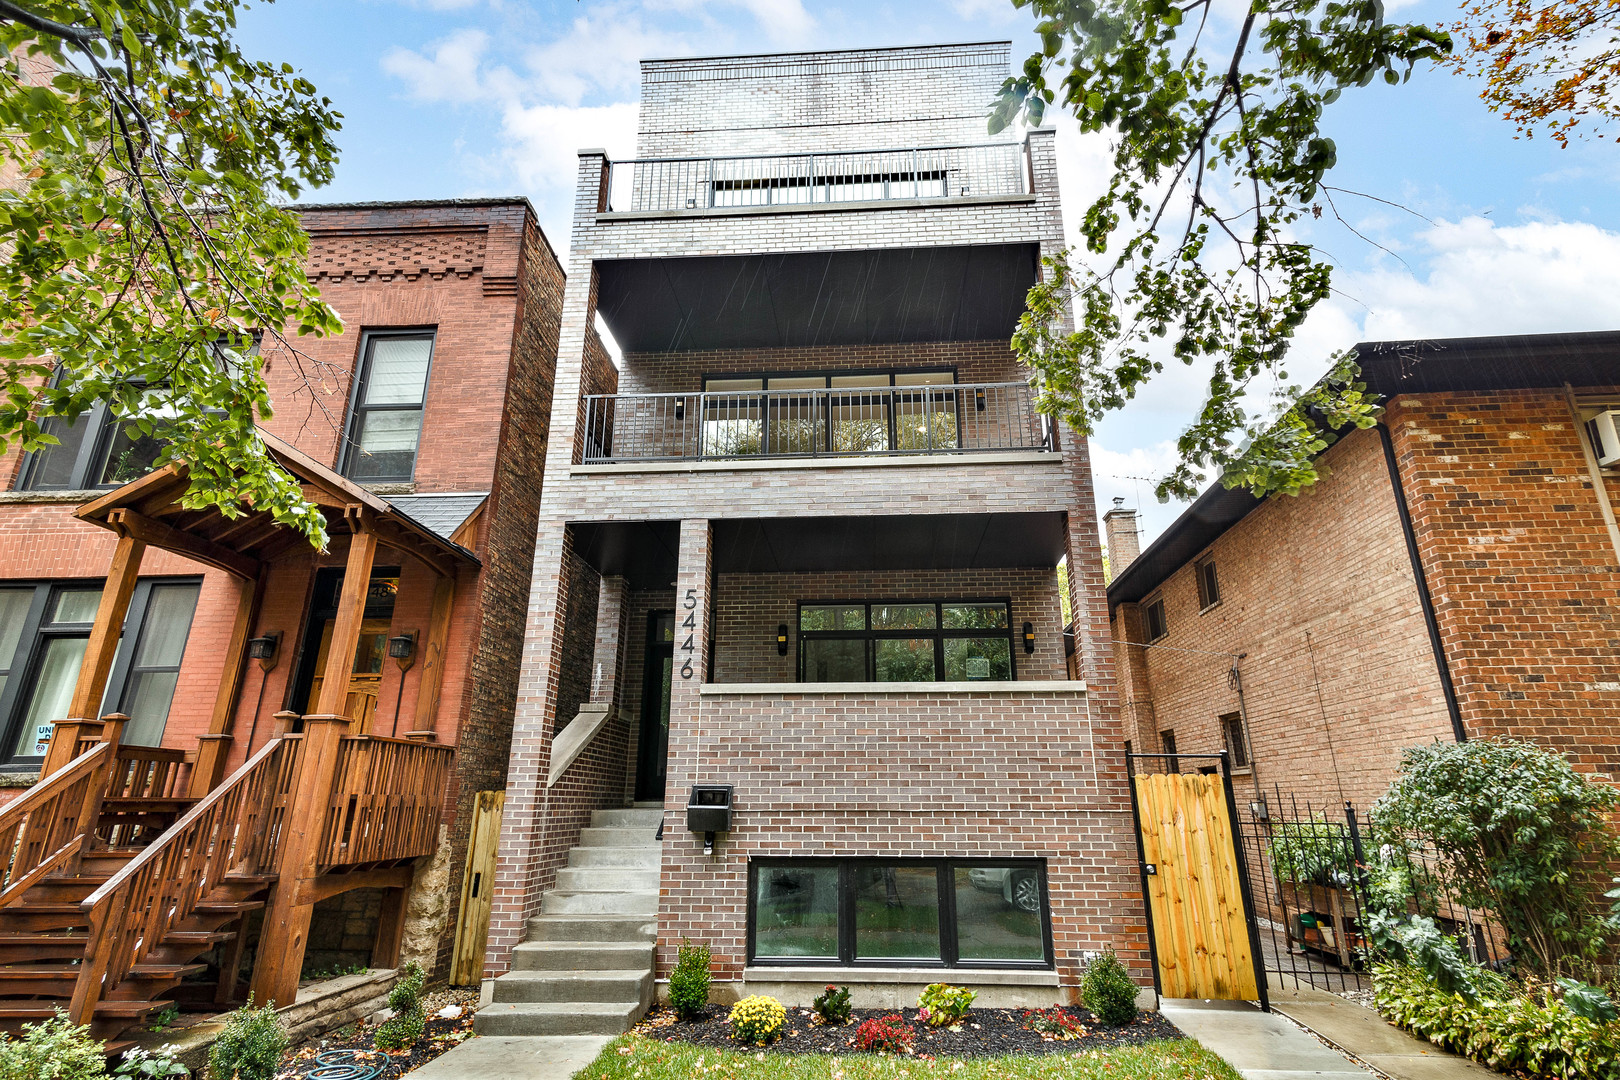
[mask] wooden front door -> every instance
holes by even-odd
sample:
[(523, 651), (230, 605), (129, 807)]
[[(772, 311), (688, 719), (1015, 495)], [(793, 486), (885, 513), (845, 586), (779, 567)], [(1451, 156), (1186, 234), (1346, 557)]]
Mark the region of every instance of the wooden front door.
[[(370, 580), (362, 624), (347, 690), (344, 712), (351, 720), (350, 734), (366, 734), (372, 730), (379, 697), (399, 577), (398, 568), (376, 568)], [(318, 572), (289, 709), (304, 715), (319, 699), (336, 616), (336, 601), (341, 591), (343, 572), (342, 568), (323, 568)]]
[(1266, 1001), (1258, 969), (1252, 907), (1238, 850), (1229, 788), (1224, 775), (1174, 772), (1137, 773), (1132, 780), (1143, 876), (1160, 994), (1164, 997)]

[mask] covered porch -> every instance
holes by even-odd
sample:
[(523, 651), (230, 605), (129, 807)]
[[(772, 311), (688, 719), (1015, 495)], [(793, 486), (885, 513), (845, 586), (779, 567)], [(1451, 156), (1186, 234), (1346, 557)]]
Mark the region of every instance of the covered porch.
[[(459, 575), (464, 588), (478, 572), (478, 558), (456, 538), (476, 527), (477, 507), (448, 536), (266, 433), (270, 453), (326, 516), (330, 541), (325, 553), (251, 506), (234, 516), (184, 505), (191, 479), (184, 466), (169, 466), (81, 506), (76, 517), (117, 534), (117, 540), (68, 709), (49, 731), (39, 783), (0, 810), (0, 834), (16, 838), (0, 862), (0, 1026), (12, 1028), (62, 1008), (106, 1038), (171, 1002), (202, 1008), (230, 1007), (251, 987), (256, 1000), (291, 1003), (297, 990), (317, 904), (359, 888), (380, 890), (383, 901), (370, 959), (373, 966), (395, 966), (405, 925), (406, 896), (418, 861), (437, 849), (455, 751), (435, 730)], [(206, 730), (168, 734), (161, 747), (128, 744), (129, 718), (105, 697), (144, 555), (153, 549), (177, 553), (235, 580), (237, 600), (229, 626), (210, 640), (193, 629), (191, 649), (223, 654)], [(419, 629), (399, 632), (400, 610), (419, 616)], [(414, 706), (402, 715), (411, 667)]]

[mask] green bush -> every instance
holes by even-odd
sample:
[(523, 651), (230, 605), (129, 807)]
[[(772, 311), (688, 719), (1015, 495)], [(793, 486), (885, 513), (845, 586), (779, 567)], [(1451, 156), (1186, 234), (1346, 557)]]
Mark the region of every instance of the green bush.
[(677, 954), (677, 962), (671, 974), (669, 989), (670, 1004), (679, 1019), (688, 1020), (696, 1018), (708, 1004), (710, 988), (710, 950), (707, 944), (694, 944), (684, 938)]
[(1135, 1018), (1138, 988), (1110, 946), (1088, 963), (1082, 976), (1081, 997), (1083, 1003), (1102, 1023), (1114, 1026), (1126, 1024)]
[(105, 1076), (105, 1049), (102, 1042), (92, 1037), (87, 1028), (74, 1025), (64, 1013), (58, 1012), (55, 1018), (35, 1024), (23, 1024), (23, 1036), (18, 1040), (0, 1032), (0, 1080), (99, 1080)]
[(421, 999), (425, 988), (425, 974), (415, 962), (408, 964), (388, 995), (388, 1006), (394, 1014), (378, 1026), (373, 1041), (377, 1048), (389, 1052), (398, 1052), (411, 1048), (425, 1034), (425, 1017)]
[(288, 1037), (275, 1011), (273, 1003), (254, 1009), (251, 994), (245, 1007), (229, 1015), (219, 1036), (209, 1053), (207, 1071), (212, 1080), (272, 1080), (288, 1044)]
[(823, 993), (813, 1000), (812, 1007), (824, 1024), (834, 1026), (847, 1024), (851, 1017), (850, 992), (848, 987), (839, 987), (828, 983)]
[(1346, 825), (1318, 813), (1306, 820), (1280, 822), (1274, 827), (1268, 846), (1272, 869), (1279, 882), (1345, 887), (1350, 884), (1354, 870), (1354, 857), (1348, 840)]
[(945, 1027), (957, 1025), (966, 1015), (976, 997), (976, 991), (943, 983), (933, 983), (925, 987), (918, 1000), (919, 1018), (934, 1027)]
[(1500, 922), (1516, 960), (1543, 976), (1586, 969), (1602, 955), (1610, 922), (1599, 910), (1603, 885), (1598, 874), (1620, 857), (1620, 842), (1608, 828), (1607, 818), (1620, 807), (1620, 791), (1580, 776), (1562, 756), (1526, 743), (1504, 740), (1477, 740), (1464, 743), (1436, 743), (1405, 750), (1395, 783), (1372, 809), (1373, 824), (1386, 846), (1397, 849), (1419, 837), (1432, 844), (1436, 857), (1435, 883), (1441, 895), (1466, 908), (1489, 912)]
[(780, 1002), (770, 996), (752, 995), (740, 1000), (731, 1010), (728, 1017), (734, 1040), (749, 1044), (765, 1044), (779, 1039), (786, 1025), (786, 1009)]
[(1443, 990), (1427, 973), (1408, 965), (1376, 964), (1372, 971), (1376, 1005), (1381, 1015), (1436, 1045), (1474, 1059), (1498, 1070), (1554, 1080), (1613, 1080), (1620, 1075), (1620, 1023), (1598, 1023), (1577, 1014), (1538, 984), (1522, 988), (1493, 973), (1481, 972), (1475, 1001)]

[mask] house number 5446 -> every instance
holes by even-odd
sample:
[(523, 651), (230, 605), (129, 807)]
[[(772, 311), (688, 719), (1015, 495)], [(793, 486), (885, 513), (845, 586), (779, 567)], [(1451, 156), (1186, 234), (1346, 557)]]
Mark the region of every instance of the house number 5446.
[(695, 651), (695, 612), (698, 606), (697, 589), (688, 587), (682, 605), (686, 614), (680, 625), (686, 632), (683, 642), (679, 647), (684, 654), (680, 670), (681, 679), (690, 680), (694, 675), (694, 671), (692, 658)]

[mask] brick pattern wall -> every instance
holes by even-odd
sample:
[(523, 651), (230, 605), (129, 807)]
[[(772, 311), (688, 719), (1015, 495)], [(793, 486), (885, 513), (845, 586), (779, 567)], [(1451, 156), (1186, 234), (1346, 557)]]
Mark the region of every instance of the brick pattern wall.
[[(1015, 676), (1021, 680), (1067, 679), (1063, 658), (1061, 614), (1054, 570), (1034, 568), (1017, 570), (985, 570), (718, 574), (714, 681), (721, 683), (789, 683), (797, 681), (798, 602), (811, 600), (1010, 599)], [(1020, 627), (1025, 620), (1034, 623), (1036, 652), (1024, 653)], [(774, 639), (778, 625), (789, 626), (788, 655), (779, 657)]]
[(955, 368), (958, 383), (1022, 382), (1028, 379), (1030, 373), (1018, 363), (1005, 341), (997, 341), (930, 342), (869, 345), (684, 351), (669, 353), (626, 353), (623, 360), (618, 393), (655, 393), (696, 392), (701, 390), (704, 376), (815, 371), (936, 369)]
[[(1581, 769), (1620, 779), (1620, 751), (1613, 723), (1620, 693), (1615, 656), (1620, 633), (1616, 555), (1605, 530), (1571, 412), (1561, 390), (1399, 396), (1386, 415), (1468, 736), (1504, 736), (1529, 739), (1564, 752)], [(1612, 395), (1612, 386), (1594, 392)]]

